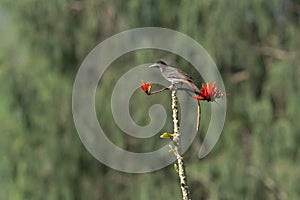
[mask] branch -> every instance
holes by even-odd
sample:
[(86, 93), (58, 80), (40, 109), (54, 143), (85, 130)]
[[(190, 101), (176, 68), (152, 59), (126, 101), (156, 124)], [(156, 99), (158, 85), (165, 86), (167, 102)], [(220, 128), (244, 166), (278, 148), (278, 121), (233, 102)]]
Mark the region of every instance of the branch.
[(174, 86), (170, 88), (172, 92), (171, 91), (172, 105), (172, 109), (173, 115), (172, 113), (174, 129), (173, 137), (174, 147), (175, 148), (171, 149), (174, 153), (176, 157), (177, 160), (178, 174), (180, 181), (180, 185), (182, 193), (182, 199), (185, 200), (190, 200), (190, 193), (189, 189), (187, 185), (187, 180), (185, 170), (184, 162), (183, 157), (179, 154), (181, 153), (180, 144), (181, 136), (179, 131), (179, 127), (178, 108), (178, 100), (176, 95), (177, 91), (177, 90)]
[(148, 93), (148, 95), (151, 95), (159, 93), (169, 89), (170, 88), (162, 88), (162, 89), (151, 92)]
[[(166, 90), (173, 90), (171, 89), (175, 86), (170, 85), (172, 86), (162, 88), (162, 89), (157, 90), (152, 92), (151, 91), (147, 94), (149, 95), (152, 95), (162, 92)], [(177, 88), (178, 91), (186, 91), (189, 96), (193, 96), (189, 93), (193, 93), (194, 95), (195, 91), (187, 88)]]
[(198, 101), (197, 117), (196, 132), (197, 134), (198, 132), (200, 127), (201, 113), (201, 108), (200, 101)]

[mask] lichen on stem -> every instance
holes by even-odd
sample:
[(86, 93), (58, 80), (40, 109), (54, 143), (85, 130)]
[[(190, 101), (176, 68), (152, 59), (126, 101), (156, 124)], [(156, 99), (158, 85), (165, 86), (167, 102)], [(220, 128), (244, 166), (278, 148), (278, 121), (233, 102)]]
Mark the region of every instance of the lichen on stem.
[(182, 195), (183, 200), (190, 200), (190, 192), (187, 183), (187, 177), (185, 171), (184, 160), (182, 156), (181, 155), (181, 137), (179, 129), (179, 125), (178, 108), (177, 89), (174, 86), (172, 87), (171, 88), (172, 108), (173, 128), (174, 126), (173, 139), (174, 147), (171, 149), (174, 153), (176, 157), (177, 163), (178, 174), (180, 182), (180, 184)]

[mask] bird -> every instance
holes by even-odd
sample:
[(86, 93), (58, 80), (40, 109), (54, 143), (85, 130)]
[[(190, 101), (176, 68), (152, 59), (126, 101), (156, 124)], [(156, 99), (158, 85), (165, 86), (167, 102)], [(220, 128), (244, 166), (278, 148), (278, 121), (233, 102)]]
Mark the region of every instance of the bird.
[(160, 60), (149, 66), (151, 68), (159, 68), (163, 77), (170, 82), (171, 82), (171, 85), (175, 85), (177, 83), (184, 83), (188, 85), (196, 92), (199, 92), (199, 90), (197, 86), (193, 83), (193, 78), (183, 71), (174, 67), (167, 65), (164, 61)]

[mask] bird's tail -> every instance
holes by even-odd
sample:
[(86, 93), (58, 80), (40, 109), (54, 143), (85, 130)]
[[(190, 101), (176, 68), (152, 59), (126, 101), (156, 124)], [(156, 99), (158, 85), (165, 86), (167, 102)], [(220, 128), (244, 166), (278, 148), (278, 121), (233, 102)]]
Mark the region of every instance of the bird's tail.
[(191, 88), (195, 90), (195, 92), (199, 92), (200, 91), (198, 87), (192, 82), (187, 80), (183, 80), (183, 82), (190, 86)]

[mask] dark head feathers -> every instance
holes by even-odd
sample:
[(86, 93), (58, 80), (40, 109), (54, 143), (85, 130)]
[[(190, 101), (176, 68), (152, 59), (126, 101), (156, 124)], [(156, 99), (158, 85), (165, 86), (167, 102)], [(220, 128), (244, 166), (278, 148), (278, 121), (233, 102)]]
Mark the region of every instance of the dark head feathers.
[(160, 60), (156, 62), (158, 64), (167, 65), (164, 61)]

